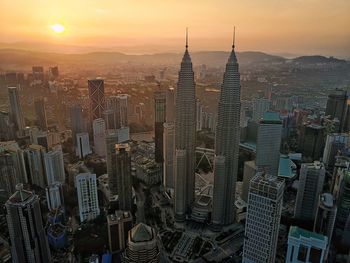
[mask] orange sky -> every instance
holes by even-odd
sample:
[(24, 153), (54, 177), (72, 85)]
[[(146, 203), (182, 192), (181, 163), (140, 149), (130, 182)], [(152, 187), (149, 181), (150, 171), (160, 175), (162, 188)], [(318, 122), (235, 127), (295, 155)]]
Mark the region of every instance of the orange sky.
[[(350, 57), (350, 0), (344, 0), (211, 0), (115, 0), (111, 1), (85, 0), (0, 0), (0, 7), (1, 26), (0, 31), (0, 42), (28, 41), (33, 42), (48, 42), (59, 44), (108, 47), (115, 46), (159, 46), (159, 51), (181, 50), (183, 46), (183, 39), (186, 26), (190, 29), (190, 49), (195, 50), (228, 50), (231, 44), (233, 24), (237, 26), (237, 44), (238, 50), (259, 50), (269, 52), (288, 52), (300, 54), (313, 54), (317, 53)], [(64, 25), (66, 30), (62, 35), (54, 34), (49, 25), (60, 23)]]

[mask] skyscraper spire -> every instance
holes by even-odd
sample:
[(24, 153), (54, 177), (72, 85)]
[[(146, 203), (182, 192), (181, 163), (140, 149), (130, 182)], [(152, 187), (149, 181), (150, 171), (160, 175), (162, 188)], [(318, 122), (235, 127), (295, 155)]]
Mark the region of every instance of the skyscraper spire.
[(186, 27), (186, 47), (185, 45), (187, 51), (188, 47), (188, 27)]
[(235, 47), (235, 27), (234, 25), (233, 38), (232, 49), (236, 48)]

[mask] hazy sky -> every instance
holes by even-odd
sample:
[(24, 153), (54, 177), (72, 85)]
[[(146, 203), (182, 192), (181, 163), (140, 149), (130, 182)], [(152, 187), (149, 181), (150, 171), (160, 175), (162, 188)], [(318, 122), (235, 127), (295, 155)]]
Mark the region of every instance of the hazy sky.
[[(115, 46), (159, 46), (159, 51), (182, 50), (184, 43), (185, 28), (189, 26), (190, 42), (190, 49), (195, 50), (228, 50), (231, 44), (233, 25), (237, 26), (237, 50), (258, 50), (270, 52), (288, 52), (300, 54), (312, 54), (319, 53), (329, 55), (333, 54), (350, 57), (350, 0), (212, 0), (115, 0), (111, 1), (93, 0), (0, 0), (0, 7), (1, 24), (0, 29), (0, 42), (26, 41), (35, 42), (47, 42), (62, 44), (106, 47)], [(67, 30), (61, 34), (56, 34), (50, 28), (50, 24), (61, 23)]]

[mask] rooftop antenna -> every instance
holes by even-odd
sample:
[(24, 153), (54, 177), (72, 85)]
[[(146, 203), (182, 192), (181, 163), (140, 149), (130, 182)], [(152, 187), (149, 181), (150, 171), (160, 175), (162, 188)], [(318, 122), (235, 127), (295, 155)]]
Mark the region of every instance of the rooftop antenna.
[(233, 38), (233, 42), (232, 47), (234, 50), (235, 46), (235, 27), (234, 25)]
[(186, 46), (185, 46), (187, 50), (188, 48), (188, 27), (186, 27)]

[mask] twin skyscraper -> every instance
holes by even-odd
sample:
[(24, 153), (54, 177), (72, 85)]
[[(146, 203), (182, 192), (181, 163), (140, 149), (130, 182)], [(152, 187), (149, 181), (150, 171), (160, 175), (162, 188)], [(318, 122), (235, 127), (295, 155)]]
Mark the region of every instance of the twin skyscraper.
[[(213, 208), (211, 221), (213, 225), (218, 227), (230, 224), (234, 222), (234, 211), (235, 191), (237, 176), (240, 130), (240, 81), (239, 68), (235, 52), (235, 34), (234, 32), (232, 50), (227, 62), (223, 80), (218, 107), (218, 119), (216, 128), (215, 145), (214, 173)], [(186, 32), (186, 49), (181, 64), (177, 86), (176, 93), (175, 132), (175, 154), (174, 158), (175, 164), (175, 201), (174, 205), (175, 217), (176, 221), (184, 221), (186, 216), (190, 216), (191, 206), (195, 197), (195, 167), (196, 157), (195, 153), (196, 141), (196, 98), (194, 74), (190, 55), (188, 51), (188, 35)]]

